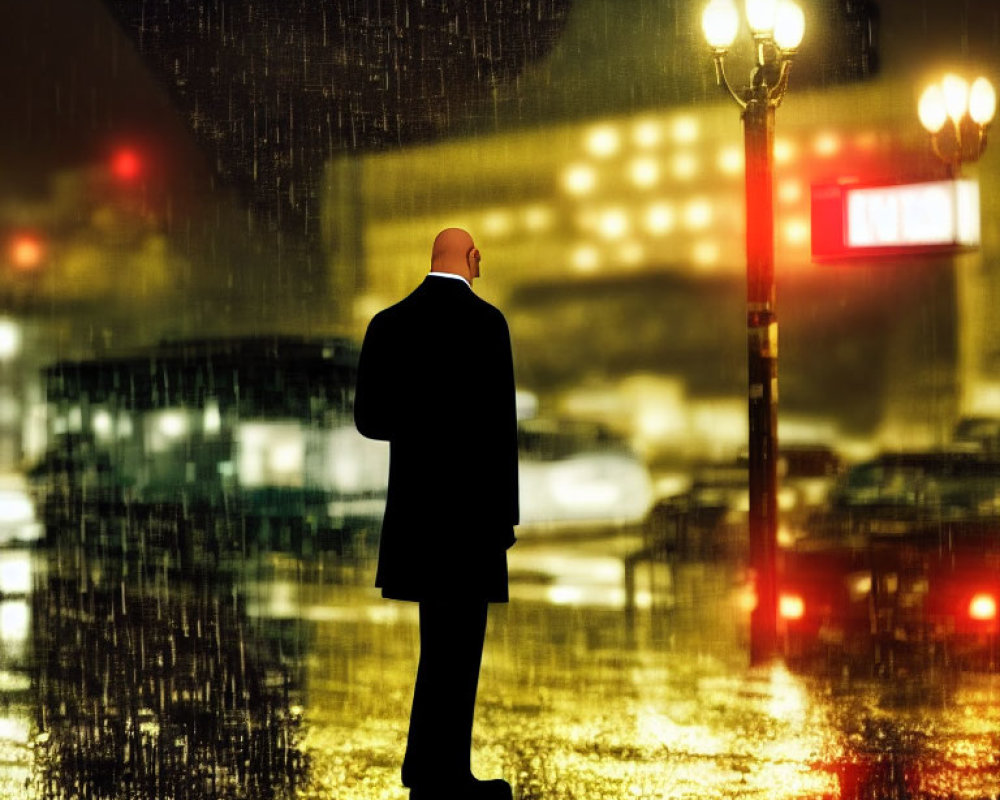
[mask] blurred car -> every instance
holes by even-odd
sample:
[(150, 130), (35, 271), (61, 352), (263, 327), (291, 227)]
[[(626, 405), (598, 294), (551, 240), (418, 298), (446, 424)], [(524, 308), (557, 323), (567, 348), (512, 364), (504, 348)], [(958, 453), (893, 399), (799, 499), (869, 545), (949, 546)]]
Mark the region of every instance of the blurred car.
[(534, 531), (586, 527), (640, 525), (646, 518), (653, 503), (653, 485), (647, 467), (625, 442), (599, 425), (546, 419), (534, 419), (519, 422), (519, 495), (521, 524), (517, 535)]
[(833, 656), (863, 662), (881, 671), (902, 664), (995, 667), (997, 662), (998, 623), (997, 604), (1000, 599), (1000, 458), (982, 453), (959, 452), (889, 453), (850, 468), (832, 490), (828, 511), (811, 519), (803, 536), (779, 552), (779, 626), (786, 657), (793, 662)]

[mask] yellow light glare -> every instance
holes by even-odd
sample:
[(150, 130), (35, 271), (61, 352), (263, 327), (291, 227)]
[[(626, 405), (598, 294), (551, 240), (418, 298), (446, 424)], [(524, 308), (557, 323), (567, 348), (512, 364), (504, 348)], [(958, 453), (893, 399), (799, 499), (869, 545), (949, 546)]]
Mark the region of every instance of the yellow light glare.
[(801, 199), (803, 192), (803, 188), (801, 182), (795, 179), (787, 179), (779, 183), (777, 192), (779, 201), (786, 204), (791, 204), (795, 203)]
[(700, 230), (705, 228), (711, 223), (713, 215), (712, 205), (706, 200), (701, 198), (690, 201), (686, 204), (683, 214), (683, 220), (686, 227), (691, 230)]
[(787, 164), (795, 158), (797, 151), (795, 145), (787, 139), (776, 139), (774, 147), (774, 154), (775, 162), (779, 164)]
[(778, 0), (775, 17), (774, 38), (775, 42), (780, 49), (787, 51), (795, 51), (801, 43), (804, 34), (805, 22), (804, 15), (800, 7), (790, 0)]
[(925, 89), (918, 102), (918, 116), (925, 129), (932, 134), (938, 132), (943, 126), (947, 118), (947, 112), (943, 93), (939, 85), (931, 85)]
[(681, 153), (674, 157), (672, 164), (672, 171), (674, 176), (680, 180), (691, 180), (698, 172), (698, 161), (691, 153)]
[(791, 620), (799, 620), (804, 616), (805, 606), (802, 596), (782, 593), (780, 597), (779, 602), (779, 615), (782, 619)]
[(19, 354), (21, 347), (21, 328), (15, 321), (7, 319), (0, 319), (0, 359), (9, 359)]
[[(742, 172), (744, 164), (744, 157), (742, 149), (737, 146), (728, 146), (719, 151), (717, 161), (717, 165), (720, 171), (727, 175), (736, 175)], [(777, 145), (775, 155), (777, 158)]]
[(944, 99), (946, 113), (956, 123), (960, 121), (968, 109), (969, 97), (969, 86), (967, 81), (959, 76), (950, 73), (944, 76), (941, 83)]
[(95, 436), (99, 439), (106, 440), (111, 438), (113, 426), (111, 414), (106, 410), (102, 409), (97, 411), (93, 414), (91, 423)]
[(662, 136), (661, 126), (656, 122), (648, 120), (637, 123), (633, 129), (633, 140), (636, 145), (642, 148), (650, 148), (654, 147), (660, 143)]
[(672, 124), (672, 136), (674, 141), (679, 144), (691, 144), (697, 141), (699, 134), (698, 120), (694, 117), (685, 115), (675, 118)]
[(767, 33), (774, 29), (777, 6), (777, 0), (746, 0), (745, 8), (747, 20), (753, 33)]
[(808, 222), (802, 219), (793, 219), (785, 222), (783, 234), (786, 244), (797, 246), (808, 243), (810, 238), (810, 227)]
[(705, 8), (702, 15), (702, 27), (707, 43), (714, 49), (723, 51), (728, 49), (735, 39), (738, 31), (739, 19), (738, 11), (732, 0), (713, 0)]
[(613, 126), (605, 125), (593, 129), (588, 133), (586, 141), (586, 148), (591, 155), (601, 158), (606, 158), (618, 154), (622, 140), (619, 133)]
[(993, 119), (996, 109), (996, 93), (990, 81), (984, 77), (978, 77), (971, 85), (969, 97), (969, 113), (974, 122), (980, 125), (986, 125)]
[(583, 273), (589, 273), (595, 271), (598, 267), (600, 263), (600, 257), (596, 248), (589, 245), (581, 245), (573, 251), (571, 259), (571, 265), (574, 270)]
[(824, 132), (817, 136), (814, 142), (814, 150), (816, 154), (822, 157), (829, 157), (834, 155), (840, 150), (840, 142), (837, 136), (830, 132)]
[(654, 185), (659, 181), (660, 175), (659, 166), (655, 160), (651, 158), (638, 158), (633, 161), (630, 166), (630, 176), (633, 183), (640, 188), (648, 188)]
[(629, 266), (637, 266), (643, 263), (645, 256), (645, 250), (641, 244), (637, 241), (632, 240), (624, 243), (618, 253), (620, 262)]
[(579, 196), (592, 192), (596, 186), (597, 182), (597, 178), (596, 171), (588, 165), (584, 164), (577, 164), (569, 167), (564, 174), (563, 179), (563, 184), (565, 188), (570, 194)]
[(600, 214), (598, 222), (598, 230), (601, 236), (606, 239), (612, 240), (621, 238), (629, 232), (630, 227), (629, 214), (623, 209), (608, 209)]
[(719, 262), (720, 253), (718, 244), (713, 241), (697, 242), (692, 249), (692, 260), (696, 266), (707, 267), (715, 265)]
[(542, 205), (535, 205), (524, 209), (523, 216), (523, 221), (525, 226), (529, 231), (536, 232), (543, 231), (551, 227), (553, 222), (553, 212), (549, 207)]
[(970, 602), (969, 607), (969, 616), (974, 619), (981, 620), (992, 620), (997, 618), (997, 604), (995, 599), (992, 595), (981, 593), (974, 596)]
[(675, 216), (673, 208), (668, 203), (658, 203), (649, 207), (645, 215), (645, 227), (648, 232), (654, 235), (663, 235), (669, 232), (674, 228), (675, 222)]
[(513, 229), (513, 219), (511, 213), (502, 209), (498, 209), (486, 213), (482, 218), (481, 225), (482, 232), (488, 237), (500, 238), (509, 235)]

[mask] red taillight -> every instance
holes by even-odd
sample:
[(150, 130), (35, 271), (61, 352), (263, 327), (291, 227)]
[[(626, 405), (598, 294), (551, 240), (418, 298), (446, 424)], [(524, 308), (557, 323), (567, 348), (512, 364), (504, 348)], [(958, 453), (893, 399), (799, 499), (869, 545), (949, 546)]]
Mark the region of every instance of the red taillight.
[(791, 620), (796, 620), (800, 619), (804, 616), (805, 606), (803, 598), (797, 595), (781, 593), (779, 600), (779, 615), (782, 619)]
[(977, 593), (971, 600), (969, 604), (968, 611), (969, 617), (975, 620), (987, 621), (996, 619), (997, 615), (997, 603), (994, 596), (986, 593)]

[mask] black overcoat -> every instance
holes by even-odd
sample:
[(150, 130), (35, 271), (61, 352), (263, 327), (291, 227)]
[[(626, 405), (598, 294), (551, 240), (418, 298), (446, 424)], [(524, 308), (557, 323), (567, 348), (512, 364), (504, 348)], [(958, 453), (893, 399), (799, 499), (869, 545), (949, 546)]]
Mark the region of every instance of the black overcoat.
[(518, 522), (517, 436), (514, 377), (509, 331), (502, 312), (477, 296), (463, 280), (430, 275), (405, 299), (376, 315), (368, 325), (359, 360), (354, 408), (355, 423), (361, 435), (390, 442), (388, 493), (381, 533), (376, 581), (385, 597), (416, 601), (437, 597), (475, 597), (502, 603), (508, 599), (506, 550), (515, 542), (513, 528)]

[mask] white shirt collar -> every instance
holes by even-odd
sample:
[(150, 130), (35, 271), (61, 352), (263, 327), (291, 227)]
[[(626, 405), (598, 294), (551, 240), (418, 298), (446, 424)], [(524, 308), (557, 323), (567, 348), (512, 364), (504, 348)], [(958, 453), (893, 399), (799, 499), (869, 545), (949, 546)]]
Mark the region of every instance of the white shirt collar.
[(461, 281), (471, 288), (469, 281), (462, 276), (452, 273), (429, 271), (429, 276), (453, 279)]

